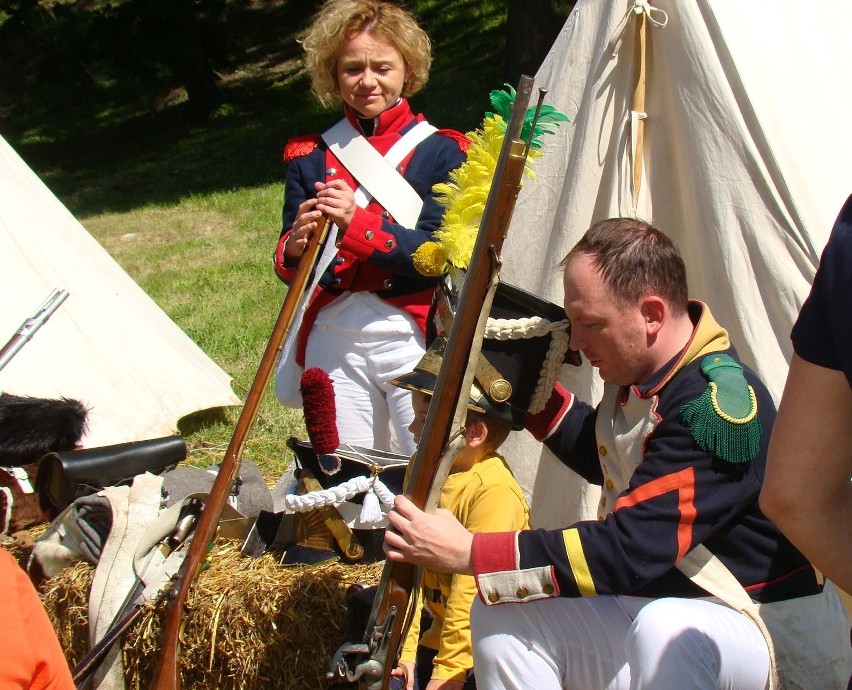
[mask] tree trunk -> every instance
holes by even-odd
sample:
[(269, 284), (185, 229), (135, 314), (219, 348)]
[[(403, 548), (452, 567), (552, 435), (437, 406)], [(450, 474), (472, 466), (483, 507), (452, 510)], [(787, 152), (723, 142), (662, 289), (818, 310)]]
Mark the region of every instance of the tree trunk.
[(567, 13), (558, 9), (554, 0), (508, 0), (506, 54), (505, 74), (508, 83), (516, 84), (522, 74), (533, 76), (540, 66), (561, 28)]
[(197, 116), (206, 116), (213, 112), (224, 101), (217, 84), (215, 75), (206, 55), (199, 27), (196, 21), (191, 0), (155, 0), (152, 4), (163, 29), (163, 39), (168, 43), (174, 62), (174, 67), (187, 93), (190, 108)]

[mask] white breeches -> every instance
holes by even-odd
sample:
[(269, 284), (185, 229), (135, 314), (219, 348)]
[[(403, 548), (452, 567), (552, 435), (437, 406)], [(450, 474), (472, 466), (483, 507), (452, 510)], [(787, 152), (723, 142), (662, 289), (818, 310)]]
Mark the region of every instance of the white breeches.
[[(387, 383), (395, 377), (410, 372), (425, 352), (424, 335), (409, 314), (385, 302), (371, 293), (360, 292), (343, 296), (320, 311), (307, 342), (305, 368), (319, 367), (328, 373), (334, 386), (338, 432), (341, 442), (411, 455), (416, 447), (408, 428), (413, 418), (410, 392)], [(392, 447), (392, 432), (399, 447)]]
[(478, 686), (490, 690), (505, 689), (526, 690), (765, 690), (769, 672), (769, 652), (758, 627), (747, 617), (723, 605), (704, 600), (666, 598), (654, 600), (623, 596), (603, 596), (588, 598), (557, 598), (519, 604), (486, 606), (476, 599), (470, 615), (474, 647), (474, 668)]

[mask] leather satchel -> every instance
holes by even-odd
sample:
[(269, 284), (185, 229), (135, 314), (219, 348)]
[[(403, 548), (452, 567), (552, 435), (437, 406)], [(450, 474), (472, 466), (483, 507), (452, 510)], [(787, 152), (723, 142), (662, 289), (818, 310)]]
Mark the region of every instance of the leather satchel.
[(35, 483), (42, 508), (52, 520), (77, 498), (94, 493), (106, 487), (132, 483), (134, 476), (147, 472), (158, 474), (174, 467), (187, 457), (187, 445), (182, 436), (170, 436), (161, 438), (119, 444), (75, 451), (48, 453), (40, 461)]

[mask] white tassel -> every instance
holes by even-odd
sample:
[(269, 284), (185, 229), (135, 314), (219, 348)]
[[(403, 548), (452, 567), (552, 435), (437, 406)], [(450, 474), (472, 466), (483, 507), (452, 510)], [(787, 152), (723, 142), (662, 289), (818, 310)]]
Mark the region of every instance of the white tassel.
[(362, 503), (362, 508), (359, 517), (359, 522), (366, 525), (379, 523), (385, 518), (381, 510), (380, 503), (374, 487), (375, 477), (373, 477), (370, 482)]

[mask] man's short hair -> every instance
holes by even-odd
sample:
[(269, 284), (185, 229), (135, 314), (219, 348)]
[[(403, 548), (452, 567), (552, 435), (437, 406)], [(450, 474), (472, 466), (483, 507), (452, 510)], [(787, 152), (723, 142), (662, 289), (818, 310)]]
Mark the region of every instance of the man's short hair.
[(669, 237), (645, 221), (629, 218), (612, 218), (595, 223), (569, 252), (559, 265), (564, 268), (579, 255), (588, 255), (617, 300), (624, 306), (634, 304), (647, 294), (656, 294), (666, 300), (675, 315), (680, 315), (686, 312), (688, 300), (688, 288), (685, 265), (676, 245)]

